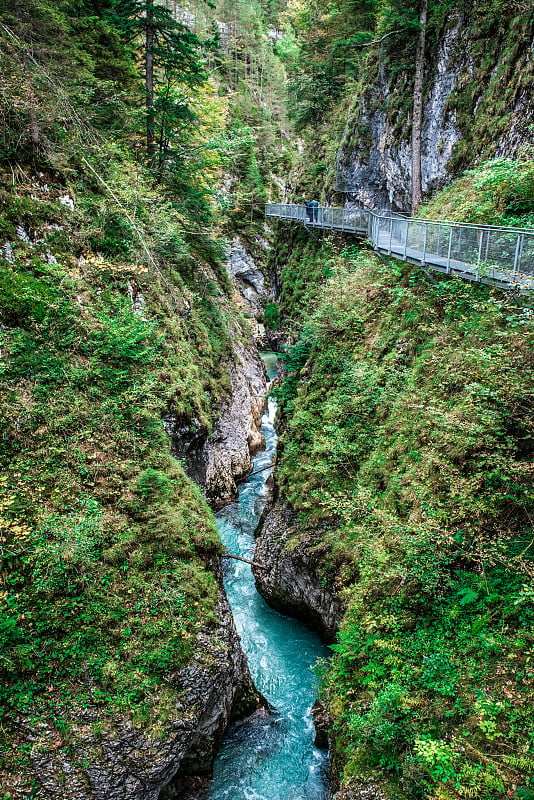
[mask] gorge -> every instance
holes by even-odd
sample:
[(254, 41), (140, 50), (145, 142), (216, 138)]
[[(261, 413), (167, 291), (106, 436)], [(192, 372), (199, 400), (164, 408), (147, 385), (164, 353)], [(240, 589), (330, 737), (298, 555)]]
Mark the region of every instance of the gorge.
[[(504, 235), (476, 244), (476, 274), (486, 276), (505, 258), (534, 269), (520, 232), (534, 230), (533, 6), (528, 0), (336, 0), (213, 0), (2, 0), (0, 12), (0, 800), (532, 800), (534, 796), (534, 619), (533, 566), (534, 330), (530, 290), (513, 279), (506, 286), (464, 281), (390, 258), (391, 245), (379, 248), (320, 226), (290, 224), (265, 214), (265, 204), (317, 203), (327, 207), (393, 213), (401, 229), (406, 214), (467, 230), (498, 226)], [(417, 128), (416, 72), (422, 80), (422, 118)], [(420, 165), (422, 204), (411, 203)], [(414, 141), (421, 137), (421, 155), (414, 174)]]

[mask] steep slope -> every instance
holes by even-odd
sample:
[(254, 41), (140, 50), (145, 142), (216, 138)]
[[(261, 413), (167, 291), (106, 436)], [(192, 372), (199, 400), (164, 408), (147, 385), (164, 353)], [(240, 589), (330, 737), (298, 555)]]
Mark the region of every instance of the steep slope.
[(266, 558), (271, 572), (256, 571), (257, 585), (269, 597), (279, 598), (306, 619), (328, 633), (336, 622), (341, 628), (331, 667), (325, 673), (323, 694), (332, 718), (333, 779), (354, 792), (343, 797), (449, 798), (456, 797), (527, 797), (532, 779), (532, 637), (531, 556), (533, 407), (532, 402), (532, 319), (496, 293), (455, 280), (429, 284), (414, 268), (382, 263), (365, 252), (338, 249), (329, 265), (333, 273), (320, 293), (316, 311), (306, 318), (300, 340), (289, 353), (289, 376), (280, 389), (285, 421), (279, 455), (278, 498), (261, 528), (257, 555)]
[[(207, 500), (217, 506), (235, 496), (237, 480), (251, 468), (251, 455), (261, 444), (259, 422), (265, 389), (265, 371), (227, 269), (231, 241), (250, 218), (250, 206), (242, 211), (247, 191), (261, 177), (247, 109), (249, 85), (228, 86), (228, 56), (215, 40), (201, 39), (175, 18), (176, 4), (33, 0), (25, 4), (1, 3), (0, 259), (0, 457), (1, 593), (0, 630), (0, 782), (5, 798), (151, 798), (179, 796), (192, 775), (209, 773), (213, 752), (231, 715), (243, 714), (258, 702), (223, 590), (219, 558), (222, 548)], [(155, 18), (154, 106), (149, 103), (147, 35)], [(273, 145), (261, 153), (266, 163), (276, 163), (282, 149)], [(254, 243), (263, 226), (253, 224), (250, 236)], [(208, 60), (216, 62), (208, 82)], [(150, 125), (159, 135), (149, 143)]]
[[(324, 668), (318, 722), (329, 730), (335, 800), (376, 799), (528, 798), (532, 796), (532, 596), (532, 316), (528, 297), (522, 309), (506, 294), (444, 278), (432, 282), (418, 269), (379, 258), (344, 237), (280, 222), (269, 264), (279, 277), (278, 305), (272, 315), (293, 344), (284, 356), (287, 374), (279, 389), (281, 432), (274, 499), (260, 526), (257, 553), (270, 569), (256, 571), (257, 586), (274, 605), (291, 609), (331, 641), (338, 629), (331, 665)], [(423, 188), (429, 200), (418, 213), (433, 218), (504, 225), (530, 225), (532, 153), (528, 88), (531, 82), (532, 10), (513, 3), (442, 4), (429, 2), (423, 140)], [(294, 201), (315, 196), (334, 203), (333, 186), (344, 192), (336, 200), (409, 210), (411, 175), (411, 122), (416, 30), (406, 3), (330, 4), (317, 16), (310, 3), (294, 23), (302, 50), (293, 70), (303, 88), (296, 92), (296, 111), (305, 146), (291, 178)]]
[[(86, 210), (104, 198), (80, 191), (76, 204), (51, 175), (22, 181), (3, 195), (3, 231), (10, 238), (0, 275), (2, 358), (2, 509), (4, 582), (2, 628), (3, 787), (23, 797), (26, 778), (34, 780), (54, 797), (157, 797), (199, 735), (220, 736), (236, 697), (255, 697), (222, 589), (216, 560), (221, 548), (207, 503), (172, 455), (160, 418), (172, 407), (187, 432), (196, 420), (205, 429), (205, 452), (215, 463), (205, 481), (209, 496), (220, 502), (235, 492), (235, 479), (250, 469), (250, 448), (259, 444), (258, 421), (265, 381), (262, 363), (252, 352), (245, 363), (235, 348), (250, 335), (230, 302), (228, 280), (216, 255), (202, 263), (183, 250), (157, 264), (157, 246), (147, 267), (124, 255), (97, 257), (84, 244), (91, 219)], [(208, 437), (223, 426), (229, 429), (215, 449)], [(233, 452), (221, 451), (232, 432), (240, 436)], [(229, 400), (238, 383), (240, 390), (238, 409)], [(208, 712), (211, 720), (202, 735), (202, 717)], [(209, 766), (209, 758), (198, 756), (200, 769)], [(156, 207), (146, 211), (156, 227)]]

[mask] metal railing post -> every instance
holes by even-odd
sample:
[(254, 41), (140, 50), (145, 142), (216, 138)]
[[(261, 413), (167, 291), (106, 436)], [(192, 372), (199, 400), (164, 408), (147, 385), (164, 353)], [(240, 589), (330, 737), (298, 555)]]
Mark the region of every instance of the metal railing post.
[(515, 254), (514, 260), (513, 275), (515, 275), (517, 271), (519, 260), (521, 245), (523, 234), (518, 234), (517, 238)]
[(393, 223), (393, 219), (394, 218), (390, 217), (389, 234), (389, 241), (388, 254), (390, 255), (392, 251), (392, 246), (391, 248), (392, 242), (392, 235)]
[(409, 222), (407, 219), (406, 224), (406, 230), (404, 244), (404, 249), (403, 256), (406, 261), (409, 230)]
[(449, 241), (448, 245), (447, 266), (447, 274), (450, 274), (451, 270), (451, 258), (452, 244), (453, 228), (451, 225), (450, 230)]
[(423, 250), (423, 254), (422, 265), (426, 264), (426, 258), (427, 236), (427, 229), (428, 225), (426, 222), (424, 225), (424, 229)]
[(482, 253), (483, 237), (483, 230), (480, 230), (480, 238), (478, 254), (476, 273), (477, 277), (477, 280), (480, 281), (480, 275), (479, 270), (481, 262)]

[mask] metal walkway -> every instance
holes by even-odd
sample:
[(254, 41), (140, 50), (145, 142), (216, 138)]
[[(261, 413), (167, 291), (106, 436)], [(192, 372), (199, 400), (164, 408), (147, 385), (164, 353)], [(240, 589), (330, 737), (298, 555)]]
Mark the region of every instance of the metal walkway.
[(358, 208), (349, 209), (320, 206), (314, 209), (313, 221), (307, 218), (313, 209), (291, 204), (267, 204), (265, 210), (266, 216), (302, 222), (306, 227), (336, 230), (368, 238), (378, 252), (448, 274), (453, 274), (466, 279), (524, 291), (532, 291), (534, 287), (534, 230), (474, 225), (410, 218), (386, 212), (376, 212)]

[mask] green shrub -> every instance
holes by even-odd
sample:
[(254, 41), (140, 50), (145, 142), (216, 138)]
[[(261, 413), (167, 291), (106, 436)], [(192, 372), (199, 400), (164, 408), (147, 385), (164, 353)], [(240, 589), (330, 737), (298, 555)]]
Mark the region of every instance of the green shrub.
[[(318, 292), (316, 308), (303, 317), (301, 338), (287, 354), (288, 375), (278, 391), (284, 416), (279, 482), (301, 525), (292, 540), (312, 548), (320, 577), (349, 603), (323, 687), (334, 718), (336, 745), (347, 783), (358, 776), (377, 775), (391, 796), (504, 800), (509, 786), (534, 781), (532, 743), (534, 727), (532, 680), (534, 602), (528, 588), (533, 573), (531, 520), (534, 514), (534, 495), (527, 465), (534, 442), (533, 361), (534, 326), (529, 311), (521, 311), (500, 292), (453, 279), (429, 285), (412, 267), (381, 263), (373, 255), (341, 249), (327, 260), (334, 273)], [(318, 267), (312, 260), (302, 263), (302, 281)]]
[(270, 300), (266, 305), (263, 317), (265, 325), (270, 328), (277, 331), (280, 327), (280, 314), (279, 310), (278, 305), (275, 301)]

